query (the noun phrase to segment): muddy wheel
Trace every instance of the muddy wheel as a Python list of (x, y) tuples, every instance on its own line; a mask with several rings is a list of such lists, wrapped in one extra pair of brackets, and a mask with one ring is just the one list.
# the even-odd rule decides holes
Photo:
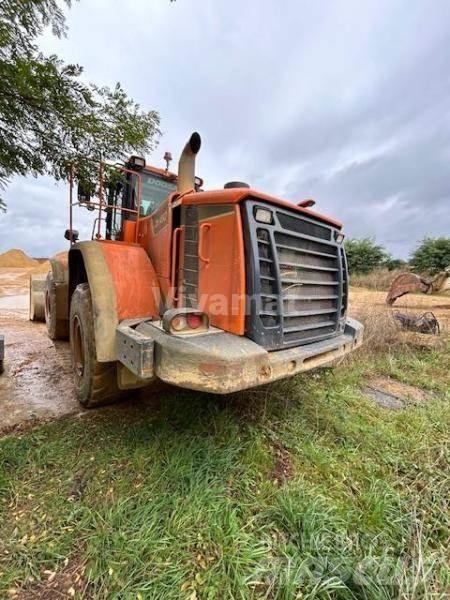
[(30, 275), (29, 292), (29, 319), (32, 321), (44, 321), (45, 319), (44, 299), (45, 283), (44, 276)]
[(120, 391), (117, 386), (117, 371), (116, 362), (98, 362), (96, 356), (93, 312), (90, 291), (88, 284), (84, 283), (77, 286), (71, 299), (70, 320), (70, 340), (76, 395), (81, 404), (87, 407), (95, 407), (116, 401), (120, 396)]
[(57, 303), (56, 288), (52, 273), (51, 272), (47, 274), (45, 289), (44, 302), (45, 320), (49, 337), (53, 340), (62, 339), (67, 339), (69, 336), (69, 324), (67, 320), (59, 319), (57, 317)]

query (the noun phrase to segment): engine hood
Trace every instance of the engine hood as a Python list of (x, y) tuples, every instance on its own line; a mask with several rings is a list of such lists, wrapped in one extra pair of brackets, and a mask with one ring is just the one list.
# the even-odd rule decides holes
[(234, 204), (239, 203), (247, 198), (258, 199), (276, 206), (289, 209), (342, 230), (342, 222), (304, 207), (300, 207), (292, 202), (275, 197), (250, 188), (235, 188), (233, 189), (225, 189), (221, 190), (205, 191), (194, 193), (194, 192), (183, 195), (180, 200), (182, 205), (189, 205)]

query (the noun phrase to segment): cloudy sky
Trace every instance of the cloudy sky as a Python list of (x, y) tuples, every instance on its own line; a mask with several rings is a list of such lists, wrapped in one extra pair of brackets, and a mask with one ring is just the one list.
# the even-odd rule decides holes
[[(79, 0), (68, 13), (69, 37), (60, 41), (47, 34), (41, 44), (44, 50), (85, 66), (85, 79), (100, 84), (112, 85), (118, 80), (143, 107), (160, 111), (163, 135), (150, 161), (162, 167), (164, 150), (171, 150), (176, 160), (190, 132), (198, 129), (204, 143), (197, 163), (208, 188), (221, 187), (226, 180), (247, 180), (254, 187), (293, 201), (314, 197), (317, 209), (343, 220), (349, 237), (373, 236), (395, 256), (406, 257), (423, 236), (450, 236), (450, 2), (446, 0), (421, 1), (411, 0), (320, 0), (176, 0)], [(39, 257), (64, 248), (63, 232), (67, 225), (67, 189), (47, 178), (14, 180), (6, 193), (9, 211), (0, 217), (0, 251), (19, 246)]]

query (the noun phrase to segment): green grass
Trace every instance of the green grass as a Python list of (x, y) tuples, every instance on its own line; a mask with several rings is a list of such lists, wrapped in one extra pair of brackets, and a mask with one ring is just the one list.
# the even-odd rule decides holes
[[(279, 599), (304, 598), (444, 598), (449, 588), (448, 543), (450, 533), (449, 498), (450, 352), (420, 351), (360, 358), (341, 366), (227, 398), (221, 398), (181, 391), (148, 401), (90, 413), (81, 419), (60, 421), (0, 441), (0, 598), (7, 597), (18, 586), (33, 592), (54, 570), (59, 574), (74, 565), (82, 574), (84, 592), (75, 591), (78, 597), (108, 598), (274, 598)], [(392, 412), (374, 405), (359, 391), (371, 375), (387, 374), (430, 391), (433, 397), (426, 404)]]

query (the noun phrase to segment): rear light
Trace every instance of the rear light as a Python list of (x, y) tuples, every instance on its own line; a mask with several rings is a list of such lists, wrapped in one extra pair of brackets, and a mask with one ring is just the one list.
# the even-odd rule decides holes
[(172, 334), (181, 335), (197, 334), (206, 332), (209, 328), (209, 321), (208, 316), (204, 313), (195, 309), (185, 308), (179, 309), (170, 309), (164, 313), (162, 320), (163, 329), (167, 332)]
[(187, 317), (187, 322), (188, 326), (192, 329), (198, 329), (202, 324), (203, 320), (202, 315), (196, 314), (188, 314)]

